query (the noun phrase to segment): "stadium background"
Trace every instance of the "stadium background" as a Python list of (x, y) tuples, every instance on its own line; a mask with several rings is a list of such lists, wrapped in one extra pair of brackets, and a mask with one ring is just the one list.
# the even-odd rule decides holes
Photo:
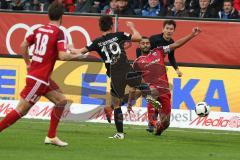
[[(203, 124), (200, 128), (215, 129), (223, 129), (240, 131), (239, 100), (240, 94), (238, 90), (240, 86), (238, 79), (240, 78), (239, 70), (240, 62), (238, 59), (238, 46), (236, 42), (240, 36), (238, 30), (238, 23), (221, 21), (222, 22), (210, 21), (193, 21), (189, 19), (177, 20), (177, 28), (174, 40), (190, 32), (193, 26), (198, 26), (202, 28), (203, 32), (198, 39), (193, 41), (182, 48), (176, 51), (176, 57), (181, 66), (181, 70), (184, 74), (183, 78), (178, 78), (172, 68), (168, 66), (169, 79), (173, 86), (173, 97), (172, 101), (173, 107), (173, 117), (180, 113), (181, 118), (175, 118), (176, 123), (172, 123), (172, 127), (199, 128), (200, 125), (191, 126), (190, 124), (197, 121), (196, 116), (189, 110), (193, 110), (196, 102), (205, 101), (211, 105), (212, 111), (219, 111), (211, 113), (210, 118), (198, 121)], [(27, 13), (12, 13), (0, 12), (0, 17), (5, 23), (0, 23), (1, 36), (0, 53), (3, 54), (0, 63), (0, 93), (1, 99), (5, 99), (10, 101), (1, 100), (0, 109), (0, 116), (6, 115), (6, 103), (12, 103), (13, 106), (15, 102), (11, 100), (19, 100), (19, 93), (24, 86), (26, 73), (24, 61), (14, 54), (19, 52), (19, 45), (26, 33), (26, 30), (34, 25), (47, 23), (47, 16), (43, 14)], [(60, 85), (69, 98), (73, 99), (75, 103), (84, 104), (79, 107), (86, 107), (85, 104), (92, 105), (103, 105), (108, 101), (109, 85), (109, 80), (105, 74), (105, 70), (103, 64), (97, 59), (87, 59), (80, 62), (62, 62), (58, 61), (52, 76), (55, 81)], [(80, 16), (74, 15), (65, 15), (63, 25), (66, 29), (65, 32), (71, 32), (68, 37), (69, 41), (74, 43), (76, 47), (83, 47), (93, 39), (100, 35), (97, 26), (92, 24), (97, 24), (98, 16), (94, 16), (84, 15)], [(163, 19), (155, 19), (115, 17), (118, 31), (128, 31), (125, 25), (125, 21), (130, 20), (135, 23), (141, 34), (147, 36), (161, 32)], [(144, 108), (146, 105), (143, 99), (137, 101), (136, 110), (144, 116), (146, 110)], [(126, 49), (132, 61), (135, 57), (135, 52), (136, 44)], [(146, 120), (130, 120), (131, 124), (146, 124)], [(95, 117), (95, 121), (99, 121), (104, 120), (104, 117)], [(194, 116), (187, 119), (186, 116)], [(45, 98), (40, 100), (44, 102)], [(178, 122), (177, 119), (183, 120)], [(219, 117), (223, 117), (221, 121)]]

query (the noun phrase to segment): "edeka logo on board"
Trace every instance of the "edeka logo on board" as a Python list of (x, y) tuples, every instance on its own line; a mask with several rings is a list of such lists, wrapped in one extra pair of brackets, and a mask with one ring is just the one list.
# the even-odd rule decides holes
[[(93, 104), (102, 105), (106, 105), (106, 101), (107, 89), (106, 85), (107, 81), (107, 76), (103, 74), (82, 74), (82, 80), (83, 78), (82, 85), (82, 104)], [(93, 83), (94, 81), (95, 85), (90, 83)], [(99, 84), (102, 84), (102, 86), (99, 86)], [(98, 85), (95, 84), (98, 83)]]
[(2, 99), (11, 100), (16, 99), (16, 89), (17, 84), (16, 80), (17, 74), (16, 69), (9, 69), (11, 67), (7, 66), (8, 69), (6, 69), (5, 70), (6, 66), (0, 66), (0, 99)]
[[(201, 101), (206, 101), (211, 107), (211, 111), (240, 113), (240, 106), (239, 108), (240, 100), (240, 93), (239, 91), (240, 85), (239, 81), (240, 77), (240, 70), (236, 69), (217, 69), (190, 67), (180, 67), (185, 74), (185, 76), (181, 78), (177, 78), (174, 71), (173, 73), (168, 66), (169, 70), (169, 82), (172, 83), (172, 109), (187, 109), (194, 110), (195, 104)], [(67, 97), (71, 99), (76, 103), (99, 105), (106, 105), (110, 100), (110, 79), (107, 77), (105, 67), (101, 62), (62, 62), (58, 61), (52, 75), (52, 79), (55, 80)], [(0, 68), (0, 99), (19, 99), (19, 93), (24, 88), (25, 84), (26, 67), (22, 59), (2, 58)], [(146, 103), (143, 99), (139, 99), (136, 104), (137, 107), (146, 107)], [(186, 115), (178, 116), (175, 118), (184, 120), (186, 119)], [(233, 77), (235, 78), (228, 78)]]
[(217, 80), (211, 79), (208, 81), (210, 82), (205, 85), (200, 85), (199, 82), (203, 80), (201, 79), (189, 79), (185, 85), (182, 84), (182, 79), (176, 78), (174, 78), (173, 81), (173, 104), (172, 104), (174, 109), (179, 109), (182, 103), (185, 103), (188, 109), (193, 110), (195, 109), (195, 103), (194, 97), (192, 93), (193, 90), (196, 90), (196, 88), (206, 89), (205, 95), (202, 100), (203, 101), (207, 102), (210, 106), (218, 106), (222, 112), (229, 112), (229, 106), (225, 87), (224, 82), (223, 80)]

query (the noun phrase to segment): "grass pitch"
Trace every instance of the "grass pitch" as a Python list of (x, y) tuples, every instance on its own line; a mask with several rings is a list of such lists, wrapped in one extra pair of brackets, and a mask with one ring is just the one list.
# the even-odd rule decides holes
[(32, 120), (21, 120), (10, 128), (1, 133), (0, 134), (0, 160), (82, 160), (149, 160), (158, 160), (156, 159), (167, 160), (240, 160), (240, 132), (214, 131), (200, 130), (180, 129), (170, 128), (160, 137), (156, 137), (146, 132), (144, 126), (125, 126), (126, 138), (123, 140), (118, 140), (108, 139), (107, 137), (113, 135), (115, 130), (113, 125), (106, 124), (62, 122), (59, 128), (59, 137), (62, 139), (67, 141), (70, 145), (66, 148), (62, 148), (50, 145), (44, 145), (43, 142), (45, 136), (48, 128), (48, 121)]

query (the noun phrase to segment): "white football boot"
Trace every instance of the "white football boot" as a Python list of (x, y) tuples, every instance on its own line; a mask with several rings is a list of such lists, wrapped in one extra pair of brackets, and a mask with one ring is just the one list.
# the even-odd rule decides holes
[(124, 133), (117, 133), (113, 136), (108, 138), (113, 139), (124, 139)]
[(57, 137), (52, 138), (46, 137), (44, 141), (45, 144), (50, 144), (62, 147), (68, 146), (68, 143), (61, 140)]

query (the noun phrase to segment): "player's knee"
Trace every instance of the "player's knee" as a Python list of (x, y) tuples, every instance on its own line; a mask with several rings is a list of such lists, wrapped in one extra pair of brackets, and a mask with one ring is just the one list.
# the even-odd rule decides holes
[(120, 98), (113, 98), (112, 100), (114, 109), (115, 108), (119, 108), (121, 106), (121, 102), (122, 102)]
[(129, 92), (131, 93), (135, 93), (136, 92), (136, 88), (132, 87), (129, 87)]
[(15, 110), (23, 116), (26, 115), (33, 105), (28, 102), (24, 100), (20, 100), (19, 104), (18, 105)]
[(30, 109), (31, 108), (18, 108), (14, 109), (19, 113), (22, 115), (20, 116), (25, 116), (28, 112)]
[(64, 99), (56, 103), (56, 106), (61, 107), (71, 106), (70, 105), (74, 102), (72, 100)]
[(153, 88), (152, 90), (151, 88), (151, 94), (154, 99), (158, 99), (159, 97), (159, 93), (157, 89)]
[(116, 105), (112, 106), (114, 110), (122, 109), (121, 108), (121, 106), (119, 105), (114, 106)]

